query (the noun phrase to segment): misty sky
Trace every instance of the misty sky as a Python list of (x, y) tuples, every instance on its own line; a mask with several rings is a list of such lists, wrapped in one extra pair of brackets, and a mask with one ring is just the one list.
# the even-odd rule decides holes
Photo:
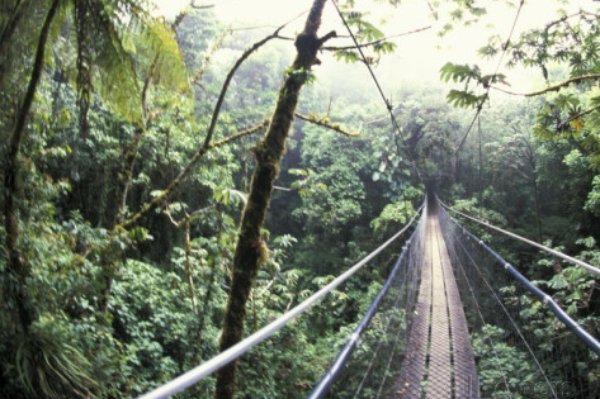
[[(476, 25), (456, 27), (451, 33), (440, 39), (437, 33), (445, 21), (434, 21), (425, 0), (404, 0), (398, 8), (390, 7), (383, 0), (357, 0), (358, 8), (370, 13), (374, 22), (389, 36), (434, 24), (430, 30), (394, 40), (398, 47), (395, 54), (385, 57), (376, 68), (376, 73), (381, 80), (386, 92), (392, 93), (407, 83), (429, 84), (439, 86), (439, 68), (448, 61), (459, 63), (478, 63), (485, 72), (492, 73), (498, 60), (482, 60), (477, 57), (476, 50), (485, 44), (488, 38), (495, 34), (506, 39), (515, 16), (516, 8), (505, 5), (510, 1), (489, 1), (488, 15)], [(214, 11), (218, 18), (234, 27), (263, 27), (265, 34), (272, 32), (274, 27), (292, 19), (310, 7), (312, 0), (195, 0), (195, 4), (215, 4)], [(513, 37), (523, 30), (542, 25), (554, 17), (560, 0), (528, 0), (523, 8)], [(324, 77), (323, 81), (334, 80), (341, 75), (348, 79), (366, 81), (370, 78), (365, 68), (361, 64), (348, 65), (323, 55), (323, 63), (316, 72), (318, 77)], [(513, 89), (517, 91), (525, 91), (541, 87), (544, 83), (538, 70), (510, 70), (503, 66), (500, 71), (508, 76)], [(342, 35), (346, 33), (331, 5), (327, 4), (321, 32), (335, 30)], [(161, 12), (168, 18), (172, 18), (190, 0), (154, 0), (159, 4)], [(593, 0), (577, 0), (569, 2), (568, 10), (576, 10), (579, 6), (593, 6)], [(303, 17), (284, 30), (290, 36), (301, 30)], [(347, 39), (337, 39), (336, 44), (348, 44)], [(290, 43), (290, 54), (294, 49)]]

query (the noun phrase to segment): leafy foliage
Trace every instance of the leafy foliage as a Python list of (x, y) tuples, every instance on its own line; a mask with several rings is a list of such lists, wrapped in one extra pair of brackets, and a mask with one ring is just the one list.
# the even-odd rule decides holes
[[(250, 31), (231, 32), (208, 10), (189, 10), (174, 30), (163, 20), (152, 17), (145, 1), (123, 0), (63, 1), (49, 39), (48, 54), (18, 159), (20, 191), (15, 194), (21, 253), (31, 271), (22, 284), (8, 272), (5, 247), (1, 255), (0, 356), (0, 396), (19, 399), (33, 397), (118, 397), (138, 395), (216, 354), (222, 319), (233, 271), (231, 267), (240, 212), (246, 206), (255, 139), (249, 135), (207, 152), (197, 163), (189, 164), (203, 140), (224, 77), (255, 33)], [(246, 318), (247, 329), (253, 332), (307, 297), (405, 223), (419, 205), (426, 189), (411, 170), (416, 164), (428, 187), (453, 203), (455, 208), (532, 237), (539, 233), (545, 241), (597, 264), (600, 208), (599, 153), (600, 97), (594, 79), (568, 84), (529, 102), (500, 102), (485, 110), (479, 142), (471, 138), (457, 157), (454, 153), (470, 115), (447, 106), (438, 90), (410, 88), (393, 94), (400, 131), (390, 128), (388, 119), (373, 119), (383, 111), (363, 87), (341, 77), (348, 91), (322, 85), (315, 74), (302, 69), (297, 76), (313, 83), (299, 105), (305, 115), (322, 115), (320, 122), (340, 121), (363, 132), (357, 137), (343, 137), (306, 122), (296, 122), (279, 175), (263, 234), (270, 253), (257, 275)], [(302, 397), (324, 369), (380, 285), (392, 254), (385, 254), (374, 265), (246, 357), (240, 365), (239, 397)], [(271, 112), (289, 56), (289, 42), (271, 43), (247, 59), (235, 74), (214, 133), (217, 140), (255, 124)], [(549, 67), (552, 73), (575, 77), (598, 72), (596, 16), (582, 13), (521, 37), (510, 49), (513, 62)], [(30, 74), (37, 36), (50, 1), (15, 1), (0, 8), (2, 34), (12, 21), (18, 22), (11, 40), (0, 42), (0, 104), (1, 150), (6, 153), (15, 113)], [(597, 280), (483, 231), (477, 231), (553, 294), (588, 329), (598, 331)], [(490, 326), (474, 339), (485, 387), (496, 385), (504, 372), (523, 375), (509, 384), (529, 384), (532, 373), (518, 348), (503, 343), (494, 347), (497, 357), (479, 343), (506, 333)], [(480, 106), (489, 99), (486, 89), (506, 82), (503, 74), (487, 75), (476, 65), (447, 64), (441, 68), (442, 80), (464, 86), (449, 93), (450, 104), (466, 107)], [(372, 64), (396, 48), (366, 13), (346, 8), (344, 12)], [(548, 323), (535, 304), (518, 297), (531, 329), (555, 337), (563, 333), (559, 325)], [(449, 19), (455, 23), (484, 15), (479, 2), (453, 0)], [(187, 166), (190, 174), (160, 203), (130, 225), (119, 224), (162, 194)], [(406, 314), (400, 310), (375, 317), (364, 351), (381, 338), (385, 317), (403, 318)], [(23, 331), (12, 290), (26, 296), (35, 316)], [(214, 380), (208, 377), (181, 397), (208, 397), (214, 393)], [(335, 56), (346, 61), (360, 60), (354, 49), (342, 49)], [(488, 55), (498, 54), (501, 43), (494, 39), (484, 51)], [(87, 120), (89, 131), (84, 138), (78, 117)], [(552, 64), (564, 60), (567, 69), (552, 71)], [(577, 365), (582, 373), (594, 374), (592, 367)], [(441, 11), (441, 2), (431, 2), (433, 11)], [(490, 392), (497, 397), (507, 397), (503, 391)]]

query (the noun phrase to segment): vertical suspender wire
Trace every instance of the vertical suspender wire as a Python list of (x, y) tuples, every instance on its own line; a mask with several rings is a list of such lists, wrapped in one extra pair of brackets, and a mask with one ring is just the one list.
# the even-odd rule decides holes
[(407, 257), (407, 253), (417, 231), (416, 229), (407, 241), (403, 249), (387, 279), (368, 309), (361, 319), (348, 340), (337, 356), (327, 372), (307, 397), (307, 398), (314, 399), (322, 398), (327, 392), (330, 386), (340, 373), (347, 360), (356, 346), (363, 332), (369, 324), (376, 311), (377, 311), (382, 300), (391, 286), (393, 280), (402, 265), (403, 260)]
[[(379, 399), (384, 392), (383, 392), (390, 368), (393, 360), (396, 353), (397, 345), (400, 339), (401, 334), (396, 334), (392, 348), (387, 362), (386, 367), (382, 375), (382, 378), (375, 397), (377, 399)], [(419, 244), (423, 241), (419, 240), (418, 242)], [(410, 267), (410, 264), (406, 266)], [(422, 218), (421, 222), (424, 220)]]
[[(420, 225), (424, 223), (425, 218), (422, 217), (417, 228), (418, 231), (414, 246), (408, 255), (407, 267), (412, 276), (406, 278), (410, 281), (418, 281), (417, 265), (421, 264), (419, 255), (422, 253), (422, 243), (423, 239), (420, 233), (424, 230)], [(362, 378), (351, 399), (357, 399), (363, 388), (372, 369), (385, 340), (380, 340), (376, 348), (371, 357), (366, 370), (363, 374)], [(393, 305), (395, 309), (404, 295), (406, 296), (406, 303), (412, 303), (415, 299), (417, 288), (415, 283), (406, 293), (398, 295)], [(385, 328), (384, 333), (388, 331), (393, 318), (391, 315)], [(409, 331), (408, 325), (404, 330)], [(409, 325), (410, 321), (406, 323)], [(424, 215), (427, 213), (425, 210)]]
[(390, 369), (392, 362), (396, 353), (396, 348), (400, 338), (400, 334), (397, 334), (389, 356), (387, 364), (382, 376), (382, 379), (379, 386), (377, 393), (375, 397), (378, 399), (380, 398), (387, 379), (388, 373)]
[[(358, 386), (353, 396), (353, 399), (357, 398), (369, 375), (377, 357), (379, 352), (385, 341), (383, 340), (379, 340), (378, 344), (370, 360)], [(387, 320), (386, 325), (383, 330), (384, 335), (387, 335), (393, 320), (393, 315), (390, 315)], [(402, 298), (403, 295), (400, 291), (394, 300), (392, 308), (396, 308)], [(410, 268), (410, 259), (408, 262)], [(411, 257), (409, 252), (409, 259)]]

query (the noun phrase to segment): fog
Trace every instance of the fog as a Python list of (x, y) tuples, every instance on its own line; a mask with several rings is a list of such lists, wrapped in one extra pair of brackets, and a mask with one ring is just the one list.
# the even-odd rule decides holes
[[(439, 19), (434, 18), (426, 2), (422, 0), (405, 0), (397, 7), (390, 6), (385, 0), (356, 0), (357, 9), (370, 13), (369, 17), (388, 37), (430, 26), (427, 30), (393, 39), (397, 46), (393, 54), (383, 56), (373, 68), (384, 89), (386, 96), (391, 97), (399, 90), (408, 86), (448, 87), (452, 85), (440, 82), (439, 70), (446, 62), (478, 64), (484, 72), (492, 74), (498, 64), (498, 57), (487, 60), (479, 58), (476, 51), (495, 35), (506, 41), (515, 18), (518, 1), (486, 1), (487, 14), (476, 23), (454, 23), (453, 30), (440, 37), (440, 32), (445, 24), (453, 22), (449, 17), (452, 5), (445, 3), (438, 14)], [(301, 30), (304, 17), (295, 18), (310, 7), (312, 0), (196, 0), (195, 5), (212, 4), (215, 15), (226, 24), (236, 28), (253, 28), (252, 32), (268, 34), (277, 26), (297, 18), (284, 29), (285, 35), (292, 36)], [(365, 67), (361, 63), (349, 64), (335, 59), (329, 54), (323, 54), (320, 58), (323, 64), (314, 69), (320, 84), (334, 88), (333, 92), (345, 91), (349, 84), (376, 97), (378, 93)], [(541, 26), (557, 16), (557, 11), (560, 6), (568, 12), (593, 4), (592, 0), (570, 1), (568, 5), (559, 0), (533, 0), (525, 2), (516, 24), (513, 39), (525, 30)], [(542, 87), (545, 83), (538, 69), (507, 68), (505, 59), (500, 66), (499, 72), (507, 75), (512, 91), (527, 91)], [(335, 31), (344, 36), (330, 41), (330, 45), (351, 45), (345, 29), (331, 4), (326, 5), (321, 32)], [(172, 19), (190, 0), (156, 0), (160, 13)], [(290, 41), (287, 45), (291, 59), (295, 49)], [(493, 96), (504, 97), (502, 93), (493, 92)]]

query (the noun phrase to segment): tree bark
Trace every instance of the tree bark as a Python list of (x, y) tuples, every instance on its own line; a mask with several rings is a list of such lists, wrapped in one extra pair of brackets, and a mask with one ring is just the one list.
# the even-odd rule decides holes
[[(285, 150), (285, 145), (298, 101), (300, 90), (308, 79), (311, 67), (318, 63), (317, 54), (323, 43), (336, 33), (331, 33), (322, 38), (316, 37), (320, 22), (325, 0), (315, 0), (306, 22), (304, 30), (295, 41), (297, 55), (279, 92), (278, 101), (267, 132), (265, 136), (255, 149), (256, 165), (251, 182), (248, 200), (242, 216), (233, 265), (233, 277), (223, 324), (219, 350), (223, 351), (240, 341), (243, 335), (247, 301), (259, 267), (267, 255), (267, 249), (260, 232), (269, 203), (274, 181), (278, 174), (280, 162)], [(235, 377), (237, 362), (233, 361), (218, 372), (216, 390), (216, 399), (232, 399), (235, 388)]]
[(9, 148), (5, 164), (4, 181), (4, 205), (3, 209), (6, 237), (5, 241), (7, 256), (7, 271), (9, 275), (7, 281), (7, 292), (11, 293), (15, 302), (17, 317), (23, 333), (27, 333), (30, 325), (34, 318), (34, 310), (24, 291), (26, 280), (32, 274), (29, 266), (21, 253), (18, 242), (19, 234), (19, 222), (17, 212), (15, 208), (15, 197), (19, 190), (18, 178), (19, 168), (18, 156), (25, 131), (25, 126), (42, 72), (45, 49), (48, 38), (50, 26), (58, 8), (59, 0), (54, 0), (51, 4), (41, 29), (31, 75), (23, 102), (17, 113), (14, 129), (10, 139)]
[(19, 0), (14, 6), (12, 13), (0, 35), (0, 86), (4, 78), (4, 74), (7, 68), (8, 58), (8, 50), (10, 43), (18, 25), (24, 14), (25, 4)]

